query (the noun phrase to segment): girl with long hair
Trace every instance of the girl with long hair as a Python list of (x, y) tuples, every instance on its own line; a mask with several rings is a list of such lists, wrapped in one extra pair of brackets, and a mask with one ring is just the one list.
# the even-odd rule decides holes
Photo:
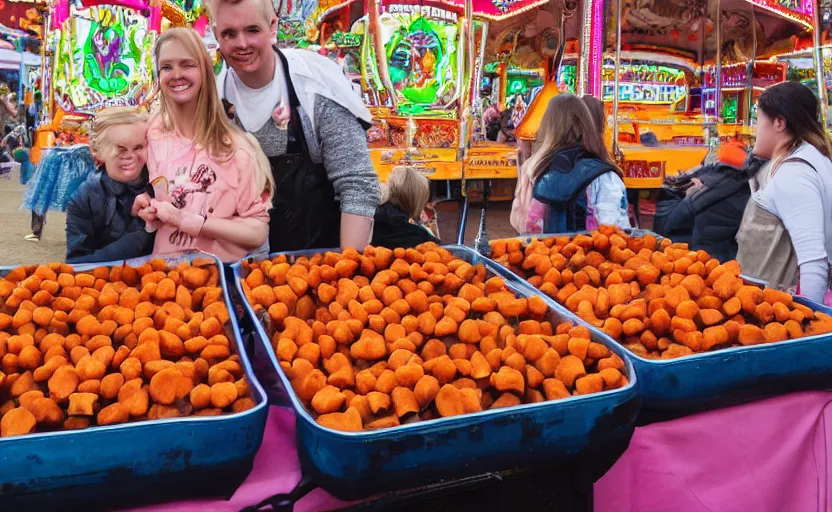
[(757, 107), (757, 127), (754, 154), (773, 161), (747, 206), (738, 235), (738, 260), (746, 275), (767, 281), (769, 286), (793, 291), (812, 300), (832, 303), (829, 291), (830, 257), (832, 249), (832, 167), (830, 143), (824, 128), (819, 120), (819, 105), (814, 93), (807, 87), (797, 82), (785, 82), (770, 87), (760, 95)]
[(268, 161), (256, 141), (233, 125), (226, 115), (217, 92), (210, 58), (196, 32), (186, 28), (174, 28), (165, 32), (156, 42), (154, 55), (161, 98), (159, 112), (154, 118), (148, 131), (149, 154), (147, 164), (156, 198), (150, 201), (145, 197), (137, 200), (136, 210), (152, 227), (158, 228), (154, 249), (155, 253), (200, 250), (214, 254), (224, 261), (235, 261), (265, 244), (269, 230), (269, 212), (274, 185)]
[[(630, 228), (626, 190), (619, 170), (610, 157), (602, 138), (601, 132), (584, 101), (572, 94), (559, 94), (550, 100), (536, 135), (537, 148), (521, 170), (512, 215), (512, 225), (520, 232), (535, 232), (558, 233), (591, 229), (603, 224)], [(530, 189), (532, 198), (527, 197)]]

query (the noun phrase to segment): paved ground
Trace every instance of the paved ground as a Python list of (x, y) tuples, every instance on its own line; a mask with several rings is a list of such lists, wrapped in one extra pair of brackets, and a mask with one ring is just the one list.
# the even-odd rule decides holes
[[(512, 228), (509, 221), (510, 209), (510, 202), (489, 203), (486, 219), (486, 231), (489, 239), (495, 239), (516, 236), (516, 232)], [(456, 202), (446, 202), (438, 205), (437, 211), (440, 235), (443, 243), (456, 243), (457, 239), (459, 216), (459, 209)], [(464, 243), (469, 246), (473, 246), (479, 227), (482, 206), (478, 203), (472, 203), (469, 208), (469, 214)]]
[[(57, 212), (48, 212), (47, 222), (42, 239), (37, 243), (25, 241), (23, 237), (31, 232), (31, 215), (29, 211), (20, 209), (24, 191), (17, 176), (12, 176), (10, 180), (0, 179), (0, 265), (15, 265), (23, 263), (43, 263), (53, 261), (62, 261), (65, 255), (65, 214)], [(509, 223), (510, 202), (489, 203), (486, 228), (490, 239), (514, 236), (514, 232)], [(458, 205), (455, 201), (439, 204), (438, 211), (440, 235), (444, 243), (456, 243), (458, 220)], [(472, 203), (466, 231), (465, 244), (472, 245), (475, 239), (479, 225), (481, 205)]]
[(15, 175), (8, 180), (0, 178), (0, 265), (14, 265), (24, 263), (44, 263), (54, 261), (63, 261), (65, 254), (65, 214), (57, 212), (48, 212), (47, 221), (41, 241), (37, 243), (25, 241), (23, 237), (31, 232), (31, 212), (19, 209), (23, 198), (24, 187), (20, 185), (19, 178)]

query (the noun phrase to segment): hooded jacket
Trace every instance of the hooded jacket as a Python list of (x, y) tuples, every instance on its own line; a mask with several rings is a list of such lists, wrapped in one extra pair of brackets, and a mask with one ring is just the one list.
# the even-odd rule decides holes
[(139, 183), (131, 185), (112, 180), (102, 168), (89, 176), (72, 197), (67, 208), (66, 240), (67, 250), (66, 259), (67, 263), (107, 262), (128, 259), (152, 254), (155, 235), (145, 231), (144, 220), (131, 216), (131, 208), (136, 196), (147, 191), (147, 169), (143, 170), (143, 177)]
[(586, 190), (594, 180), (603, 175), (615, 171), (614, 167), (584, 150), (581, 146), (576, 145), (562, 149), (556, 153), (545, 174), (536, 180), (533, 191), (533, 198), (547, 206), (543, 229), (544, 233), (561, 233), (585, 230), (588, 211)]
[(702, 167), (695, 176), (704, 184), (699, 190), (689, 196), (679, 193), (672, 193), (658, 203), (654, 226), (656, 232), (677, 241), (683, 242), (689, 239), (691, 250), (705, 250), (713, 257), (722, 262), (729, 261), (735, 258), (737, 253), (736, 235), (739, 229), (745, 207), (751, 194), (749, 181), (768, 160), (751, 155), (742, 169), (722, 163), (718, 163)]
[(374, 227), (371, 245), (391, 248), (412, 248), (427, 242), (433, 242), (440, 244), (441, 242), (422, 226), (411, 222), (407, 213), (389, 202), (383, 204), (378, 208), (374, 218)]

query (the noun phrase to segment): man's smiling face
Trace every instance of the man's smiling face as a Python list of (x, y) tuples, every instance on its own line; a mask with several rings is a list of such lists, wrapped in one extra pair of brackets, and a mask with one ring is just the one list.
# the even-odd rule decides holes
[(265, 18), (263, 10), (258, 4), (257, 0), (242, 0), (238, 2), (219, 1), (214, 13), (215, 19), (215, 33), (217, 37), (221, 53), (226, 61), (243, 80), (248, 86), (257, 86), (248, 83), (247, 77), (254, 77), (261, 73), (264, 67), (270, 68), (273, 61), (272, 43), (277, 27), (276, 18), (272, 18), (271, 22)]

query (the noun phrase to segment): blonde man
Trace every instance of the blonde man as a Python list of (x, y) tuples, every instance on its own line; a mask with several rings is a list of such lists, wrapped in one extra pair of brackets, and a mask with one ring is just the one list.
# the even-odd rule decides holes
[(271, 252), (310, 248), (347, 247), (362, 248), (372, 239), (373, 217), (380, 201), (379, 181), (370, 160), (365, 131), (372, 124), (372, 117), (337, 64), (322, 56), (306, 50), (279, 50), (272, 46), (277, 30), (277, 17), (271, 0), (209, 0), (208, 5), (221, 54), (228, 66), (218, 77), (218, 90), (229, 114), (248, 132), (255, 136), (269, 159), (276, 184), (275, 195), (270, 216), (269, 244)]

